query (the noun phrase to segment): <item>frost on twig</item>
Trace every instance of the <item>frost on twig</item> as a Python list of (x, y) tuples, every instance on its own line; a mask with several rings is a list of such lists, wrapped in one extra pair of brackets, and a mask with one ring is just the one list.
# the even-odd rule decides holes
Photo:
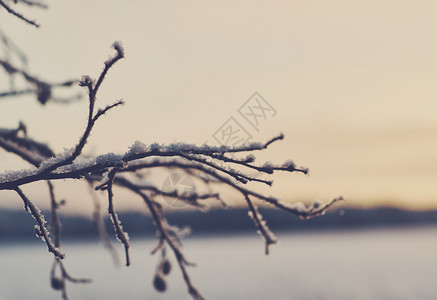
[(107, 183), (108, 199), (108, 213), (110, 214), (114, 227), (116, 234), (117, 239), (123, 243), (125, 250), (126, 266), (130, 266), (129, 247), (130, 247), (128, 234), (124, 231), (120, 221), (116, 212), (115, 211), (113, 203), (113, 190), (112, 192), (113, 181), (117, 171), (114, 167), (108, 175), (109, 179)]
[(253, 221), (257, 229), (259, 234), (265, 239), (265, 254), (268, 255), (269, 253), (269, 247), (271, 244), (275, 244), (277, 242), (276, 238), (272, 232), (271, 232), (266, 223), (263, 219), (257, 208), (253, 203), (247, 194), (246, 196), (245, 194), (245, 199), (248, 205), (249, 209), (248, 215)]
[[(0, 129), (0, 147), (28, 162), (32, 167), (16, 171), (3, 171), (0, 175), (0, 190), (15, 190), (23, 200), (25, 207), (37, 221), (36, 232), (45, 242), (48, 248), (55, 256), (51, 277), (53, 288), (61, 290), (64, 299), (67, 299), (65, 281), (85, 283), (89, 280), (74, 279), (68, 275), (61, 259), (65, 256), (59, 251), (61, 226), (58, 211), (61, 204), (55, 198), (52, 181), (69, 179), (83, 179), (95, 190), (101, 190), (107, 194), (108, 204), (108, 214), (113, 223), (116, 238), (121, 242), (125, 250), (126, 266), (130, 265), (128, 234), (124, 231), (114, 206), (114, 188), (125, 188), (142, 200), (153, 219), (157, 232), (158, 243), (151, 253), (161, 253), (153, 284), (158, 291), (164, 291), (166, 287), (166, 277), (171, 267), (168, 251), (172, 253), (181, 272), (189, 293), (193, 299), (204, 299), (193, 283), (188, 273), (188, 267), (193, 266), (184, 255), (182, 249), (182, 238), (185, 231), (168, 224), (160, 199), (161, 196), (177, 199), (186, 198), (189, 205), (198, 208), (207, 209), (206, 200), (215, 201), (226, 207), (218, 192), (201, 193), (196, 191), (190, 193), (163, 189), (144, 179), (142, 172), (158, 168), (170, 170), (176, 169), (191, 175), (207, 185), (214, 187), (221, 185), (238, 192), (247, 203), (249, 215), (253, 221), (256, 229), (265, 240), (265, 251), (268, 255), (269, 246), (276, 243), (276, 238), (259, 212), (254, 201), (270, 205), (304, 219), (320, 215), (342, 198), (337, 198), (325, 204), (315, 204), (308, 206), (301, 204), (291, 204), (270, 196), (266, 196), (248, 187), (247, 183), (252, 182), (271, 185), (272, 181), (261, 177), (280, 172), (308, 174), (308, 169), (300, 167), (290, 160), (283, 163), (257, 163), (255, 153), (269, 148), (272, 144), (284, 139), (284, 135), (280, 134), (264, 143), (257, 142), (236, 147), (224, 146), (196, 145), (184, 143), (173, 143), (165, 145), (157, 143), (134, 142), (124, 154), (109, 153), (93, 156), (82, 154), (97, 121), (110, 110), (124, 104), (121, 100), (100, 109), (95, 108), (98, 91), (111, 67), (124, 56), (124, 50), (119, 42), (113, 44), (115, 54), (106, 61), (102, 71), (96, 80), (85, 75), (79, 83), (87, 89), (89, 103), (87, 124), (77, 144), (56, 154), (46, 145), (28, 137), (26, 127), (21, 122), (16, 129)], [(47, 180), (51, 200), (52, 228), (54, 235), (54, 243), (51, 239), (43, 216), (39, 210), (24, 194), (20, 187), (27, 184)], [(94, 220), (103, 244), (113, 253), (115, 253), (104, 230), (99, 212), (100, 204), (95, 200)], [(55, 274), (58, 268), (61, 273), (60, 277)], [(11, 74), (17, 73), (16, 69), (12, 69)]]
[(46, 222), (39, 208), (29, 200), (19, 187), (16, 187), (15, 190), (24, 202), (25, 210), (31, 214), (38, 224), (39, 225), (35, 225), (35, 231), (36, 235), (42, 239), (47, 245), (49, 252), (53, 253), (58, 258), (62, 259), (66, 256), (61, 253), (59, 249), (54, 245), (49, 235), (49, 233), (45, 226)]
[(101, 207), (99, 198), (98, 198), (94, 189), (91, 181), (88, 181), (89, 192), (94, 204), (94, 210), (92, 216), (93, 221), (96, 231), (101, 242), (105, 249), (107, 249), (111, 256), (115, 265), (118, 267), (120, 263), (118, 255), (113, 246), (106, 230), (103, 218), (101, 211)]

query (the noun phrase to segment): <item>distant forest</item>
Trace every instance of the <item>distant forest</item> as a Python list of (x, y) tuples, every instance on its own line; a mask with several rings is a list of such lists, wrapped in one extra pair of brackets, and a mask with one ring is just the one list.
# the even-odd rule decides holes
[[(319, 230), (365, 228), (378, 227), (389, 227), (415, 225), (426, 225), (437, 224), (437, 211), (411, 211), (394, 208), (382, 208), (368, 209), (346, 208), (338, 210), (332, 210), (322, 217), (303, 220), (291, 216), (285, 212), (267, 208), (259, 208), (262, 214), (273, 230), (277, 232), (286, 231), (300, 231)], [(256, 234), (252, 221), (247, 214), (247, 210), (235, 208), (226, 210), (211, 210), (207, 212), (191, 211), (168, 213), (168, 220), (171, 225), (187, 226), (192, 229), (191, 236), (200, 236), (213, 233), (220, 234), (228, 234), (239, 233)], [(29, 237), (35, 235), (33, 231), (34, 221), (25, 211), (0, 209), (0, 242), (25, 239), (29, 242)], [(130, 236), (134, 238), (155, 237), (156, 229), (150, 216), (136, 212), (120, 212), (119, 217)], [(91, 218), (65, 215), (61, 217), (62, 223), (62, 236), (70, 239), (86, 237), (90, 239), (97, 239), (97, 235)], [(109, 233), (113, 233), (113, 225), (107, 217), (104, 223)], [(50, 212), (47, 211), (45, 214), (49, 220)]]

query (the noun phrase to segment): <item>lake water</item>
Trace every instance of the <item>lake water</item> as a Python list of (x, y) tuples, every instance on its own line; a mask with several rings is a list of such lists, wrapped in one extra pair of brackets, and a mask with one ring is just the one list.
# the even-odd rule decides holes
[[(272, 246), (270, 255), (265, 257), (263, 241), (255, 234), (231, 236), (218, 236), (207, 238), (187, 238), (184, 245), (186, 257), (197, 263), (197, 267), (189, 269), (193, 282), (207, 299), (336, 299), (388, 299), (437, 299), (437, 227), (375, 230), (359, 230), (278, 234), (279, 243)], [(68, 256), (65, 263), (71, 275), (93, 278), (93, 283), (81, 285), (68, 284), (70, 299), (190, 299), (180, 273), (175, 264), (168, 278), (168, 291), (163, 294), (156, 292), (151, 285), (157, 258), (148, 254), (155, 244), (154, 240), (133, 240), (131, 246), (132, 266), (115, 268), (109, 255), (101, 246), (95, 243), (65, 243), (63, 250)], [(0, 299), (60, 299), (60, 294), (49, 288), (49, 272), (52, 260), (43, 243), (0, 246)], [(121, 246), (117, 244), (117, 249), (122, 253)]]

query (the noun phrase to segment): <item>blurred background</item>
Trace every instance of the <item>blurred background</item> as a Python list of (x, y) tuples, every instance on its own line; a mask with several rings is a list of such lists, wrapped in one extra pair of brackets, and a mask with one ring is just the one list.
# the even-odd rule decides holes
[[(284, 213), (262, 210), (268, 223), (280, 233), (280, 244), (273, 247), (271, 257), (263, 258), (263, 243), (255, 234), (240, 197), (227, 191), (220, 191), (235, 210), (223, 212), (170, 214), (178, 225), (190, 224), (194, 237), (187, 239), (187, 254), (200, 265), (193, 276), (208, 299), (264, 299), (275, 290), (279, 299), (434, 299), (437, 295), (433, 286), (437, 274), (435, 261), (437, 206), (437, 87), (437, 3), (431, 0), (409, 1), (274, 1), (80, 1), (48, 1), (49, 9), (15, 6), (28, 18), (37, 20), (41, 27), (37, 29), (0, 10), (0, 28), (28, 57), (28, 72), (52, 83), (79, 78), (83, 75), (98, 76), (107, 57), (114, 52), (109, 46), (118, 39), (124, 46), (127, 57), (112, 68), (99, 92), (97, 106), (103, 107), (123, 98), (127, 104), (112, 111), (98, 122), (85, 149), (86, 154), (125, 153), (135, 141), (168, 143), (180, 141), (199, 144), (220, 144), (214, 136), (231, 117), (246, 131), (252, 141), (264, 142), (280, 133), (286, 138), (257, 156), (260, 162), (293, 160), (296, 164), (310, 169), (309, 176), (298, 174), (280, 174), (269, 177), (275, 184), (270, 188), (254, 185), (253, 189), (289, 202), (318, 200), (324, 202), (341, 195), (347, 200), (325, 216), (304, 222)], [(76, 144), (86, 125), (88, 103), (86, 99), (66, 105), (52, 103), (42, 106), (32, 96), (0, 98), (0, 128), (16, 128), (20, 120), (27, 124), (29, 137), (46, 143), (59, 152)], [(116, 190), (116, 207), (126, 215), (122, 221), (138, 236), (138, 265), (130, 273), (110, 280), (124, 285), (127, 278), (141, 280), (146, 286), (132, 285), (129, 289), (132, 298), (162, 298), (150, 286), (156, 259), (147, 255), (153, 243), (143, 238), (155, 235), (150, 219), (133, 211), (146, 213), (141, 200)], [(9, 241), (19, 236), (33, 236), (32, 220), (23, 213), (21, 202), (13, 192), (1, 191), (0, 248), (2, 263), (13, 253), (21, 259), (13, 262), (22, 275), (24, 268), (50, 269), (50, 257), (40, 242), (31, 250), (36, 255), (24, 266), (27, 249), (20, 255)], [(76, 181), (56, 182), (57, 197), (68, 201), (62, 211), (67, 237), (74, 238), (93, 227), (89, 218), (93, 207), (86, 184)], [(255, 128), (239, 111), (256, 91), (273, 111)], [(81, 265), (86, 270), (87, 261), (105, 255), (90, 239), (87, 249), (71, 242), (71, 265)], [(42, 209), (49, 208), (45, 184), (31, 184), (23, 188)], [(0, 172), (28, 167), (27, 163), (0, 149)], [(29, 274), (27, 278), (45, 299), (59, 296), (45, 284), (47, 271), (43, 276)], [(92, 293), (105, 287), (97, 283), (88, 287), (72, 287), (73, 299), (95, 299)], [(162, 299), (188, 299), (181, 278), (174, 274), (171, 283), (180, 284)], [(2, 280), (0, 299), (28, 299), (30, 294), (14, 294), (9, 280)], [(160, 186), (168, 175), (159, 172), (151, 178)], [(9, 89), (9, 81), (2, 73), (0, 79), (0, 91)], [(62, 96), (85, 92), (80, 87), (59, 92)], [(227, 235), (238, 231), (246, 237), (241, 240)], [(212, 239), (208, 232), (215, 232), (221, 236)], [(11, 221), (25, 225), (11, 227)], [(99, 268), (109, 267), (102, 261)]]

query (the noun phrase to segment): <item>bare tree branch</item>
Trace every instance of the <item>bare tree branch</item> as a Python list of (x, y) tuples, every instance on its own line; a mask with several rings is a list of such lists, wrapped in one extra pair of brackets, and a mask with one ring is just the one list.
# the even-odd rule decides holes
[[(342, 198), (336, 198), (323, 205), (315, 204), (308, 206), (299, 203), (291, 204), (270, 196), (265, 196), (247, 187), (246, 183), (251, 181), (271, 185), (271, 181), (257, 177), (261, 175), (269, 175), (278, 172), (295, 172), (307, 174), (309, 169), (298, 167), (290, 160), (280, 164), (267, 163), (258, 165), (252, 152), (265, 150), (273, 143), (284, 138), (283, 133), (263, 143), (253, 143), (237, 147), (223, 146), (199, 146), (183, 143), (174, 143), (167, 145), (153, 143), (147, 145), (137, 140), (124, 154), (109, 153), (96, 156), (89, 156), (82, 154), (91, 132), (98, 120), (110, 110), (122, 104), (121, 100), (96, 111), (95, 106), (97, 93), (111, 67), (125, 55), (120, 43), (114, 43), (115, 55), (107, 60), (97, 80), (85, 75), (80, 82), (80, 86), (87, 87), (89, 103), (87, 125), (76, 146), (56, 154), (46, 145), (28, 137), (26, 126), (22, 123), (15, 129), (0, 129), (0, 147), (30, 163), (32, 167), (27, 169), (0, 173), (0, 190), (14, 190), (19, 194), (25, 205), (25, 210), (30, 212), (37, 222), (36, 232), (46, 243), (50, 252), (56, 256), (51, 273), (52, 287), (61, 291), (63, 299), (68, 299), (65, 282), (86, 283), (89, 279), (73, 279), (67, 272), (61, 260), (64, 256), (59, 249), (61, 242), (61, 225), (58, 213), (59, 205), (55, 197), (52, 181), (62, 179), (84, 179), (97, 190), (107, 191), (108, 213), (113, 223), (116, 237), (123, 245), (125, 250), (126, 266), (130, 265), (128, 234), (123, 229), (114, 207), (114, 187), (121, 187), (139, 196), (144, 202), (152, 217), (157, 230), (158, 243), (151, 253), (161, 251), (161, 255), (153, 284), (158, 291), (164, 291), (166, 287), (166, 276), (171, 265), (166, 256), (166, 246), (172, 251), (180, 269), (189, 293), (193, 299), (205, 299), (194, 285), (187, 271), (187, 266), (194, 266), (185, 257), (182, 251), (182, 241), (183, 231), (176, 227), (168, 224), (162, 207), (157, 200), (157, 196), (169, 197), (173, 199), (188, 199), (187, 204), (205, 209), (204, 201), (210, 199), (218, 201), (225, 206), (218, 192), (203, 193), (161, 189), (152, 183), (145, 182), (141, 175), (143, 170), (157, 168), (178, 169), (199, 179), (206, 185), (224, 185), (240, 193), (248, 205), (248, 210), (256, 228), (265, 241), (265, 251), (267, 255), (270, 245), (276, 243), (276, 239), (254, 204), (255, 199), (304, 219), (320, 215)], [(45, 225), (45, 220), (38, 208), (25, 196), (20, 187), (27, 184), (47, 180), (50, 196), (52, 227), (54, 235), (54, 244)], [(113, 249), (106, 235), (100, 214), (99, 203), (95, 200), (95, 209), (93, 218), (104, 246), (114, 253)], [(29, 81), (41, 85), (41, 81), (12, 66), (6, 61), (0, 60), (0, 64), (8, 74), (21, 74)], [(247, 175), (248, 170), (257, 172), (257, 175)], [(55, 276), (58, 267), (61, 273), (61, 277)]]
[(94, 210), (92, 216), (93, 222), (100, 240), (104, 247), (104, 248), (108, 250), (112, 258), (115, 265), (118, 266), (120, 265), (119, 257), (112, 244), (109, 237), (105, 227), (103, 217), (101, 213), (101, 207), (100, 202), (98, 198), (92, 185), (92, 181), (89, 179), (87, 179), (90, 194), (93, 201), (94, 206)]
[(37, 221), (38, 225), (35, 225), (35, 232), (37, 236), (41, 237), (43, 241), (47, 244), (48, 251), (52, 253), (57, 257), (61, 259), (65, 257), (53, 243), (49, 236), (49, 233), (45, 226), (46, 222), (39, 208), (29, 200), (19, 187), (16, 187), (15, 190), (23, 200), (26, 212), (29, 212), (34, 218)]
[(123, 243), (125, 250), (126, 266), (130, 266), (129, 247), (130, 248), (128, 235), (125, 233), (122, 227), (114, 208), (113, 201), (113, 190), (112, 192), (113, 181), (117, 171), (116, 167), (109, 172), (109, 178), (107, 186), (108, 196), (108, 213), (110, 214), (114, 227), (116, 233), (116, 237)]
[[(34, 21), (27, 18), (20, 13), (14, 10), (9, 6), (2, 0), (0, 0), (0, 6), (4, 7), (8, 13), (9, 13), (26, 22), (27, 23), (36, 27), (39, 27), (39, 24), (38, 24)], [(25, 2), (32, 2), (30, 1), (23, 1)], [(27, 4), (29, 3), (25, 3)]]
[[(20, 90), (13, 90), (0, 93), (0, 98), (4, 98), (14, 96), (19, 96), (33, 93), (37, 96), (37, 100), (43, 105), (47, 103), (50, 100), (54, 98), (53, 93), (53, 89), (61, 87), (71, 87), (79, 82), (76, 80), (68, 80), (63, 82), (57, 83), (50, 83), (42, 80), (30, 74), (26, 71), (17, 67), (13, 66), (10, 62), (6, 60), (0, 59), (0, 66), (5, 72), (11, 76), (14, 75), (19, 75), (23, 77), (32, 87), (31, 89), (28, 88)], [(67, 98), (63, 100), (68, 102), (73, 101), (79, 97), (77, 94), (71, 98)]]

